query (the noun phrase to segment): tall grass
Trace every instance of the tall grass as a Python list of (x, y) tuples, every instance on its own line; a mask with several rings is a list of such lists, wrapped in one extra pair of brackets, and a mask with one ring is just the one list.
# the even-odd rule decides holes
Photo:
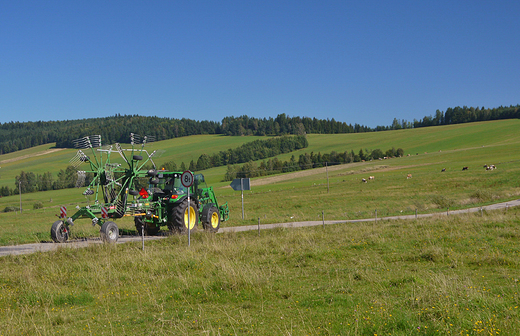
[(513, 335), (520, 328), (519, 299), (519, 267), (520, 209), (498, 212), (434, 218), (416, 221), (384, 221), (295, 229), (280, 229), (269, 231), (224, 234), (195, 234), (189, 248), (186, 236), (174, 236), (147, 244), (144, 252), (139, 244), (93, 245), (85, 249), (62, 248), (54, 252), (0, 258), (0, 335), (68, 334), (213, 335), (257, 334), (262, 335), (327, 335), (492, 334)]

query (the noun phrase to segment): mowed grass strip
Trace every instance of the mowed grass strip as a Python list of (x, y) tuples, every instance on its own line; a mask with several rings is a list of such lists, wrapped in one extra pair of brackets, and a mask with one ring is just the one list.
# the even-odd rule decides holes
[(93, 245), (84, 249), (63, 248), (53, 252), (0, 258), (0, 322), (2, 335), (51, 334), (225, 335), (306, 335), (404, 335), (415, 334), (514, 335), (520, 328), (519, 303), (519, 267), (520, 209), (489, 213), (424, 219), (416, 221), (385, 221), (266, 231), (224, 234), (194, 234), (189, 248), (186, 236), (173, 236), (160, 241), (147, 242), (144, 253), (139, 243), (113, 246)]

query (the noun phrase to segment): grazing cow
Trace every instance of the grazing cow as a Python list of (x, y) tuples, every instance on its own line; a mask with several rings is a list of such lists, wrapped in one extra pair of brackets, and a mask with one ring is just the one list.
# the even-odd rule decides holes
[(363, 183), (367, 183), (367, 180), (364, 178), (362, 178), (362, 181)]
[(412, 178), (412, 174), (408, 174), (407, 176), (407, 180), (408, 179)]
[(446, 170), (446, 168), (442, 168), (441, 172), (445, 172)]
[(466, 166), (462, 168), (462, 171), (467, 170), (470, 168)]
[(486, 170), (492, 170), (496, 169), (496, 166), (494, 165), (490, 165), (486, 167)]
[(376, 178), (373, 176), (369, 176), (369, 180), (373, 180)]

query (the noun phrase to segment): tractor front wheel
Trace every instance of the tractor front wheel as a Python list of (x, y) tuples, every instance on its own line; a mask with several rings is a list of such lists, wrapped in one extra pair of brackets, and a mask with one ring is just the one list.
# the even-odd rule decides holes
[(117, 226), (114, 222), (110, 221), (106, 221), (102, 226), (100, 230), (101, 239), (105, 242), (110, 243), (116, 243), (118, 239), (119, 235), (119, 231)]
[(220, 215), (218, 210), (215, 206), (211, 206), (204, 215), (203, 218), (204, 219), (203, 224), (205, 230), (212, 232), (216, 232), (219, 230), (220, 224)]
[(54, 222), (51, 228), (51, 237), (54, 242), (59, 243), (64, 243), (68, 240), (69, 234), (68, 229), (65, 224), (63, 220), (59, 220)]
[[(182, 233), (187, 233), (189, 229), (191, 233), (196, 230), (199, 219), (199, 213), (197, 209), (196, 203), (192, 200), (190, 200), (190, 205), (189, 207), (187, 199), (181, 203), (174, 207), (171, 212), (171, 217), (168, 226), (171, 232), (176, 230)], [(189, 224), (188, 221), (188, 212), (189, 214)]]

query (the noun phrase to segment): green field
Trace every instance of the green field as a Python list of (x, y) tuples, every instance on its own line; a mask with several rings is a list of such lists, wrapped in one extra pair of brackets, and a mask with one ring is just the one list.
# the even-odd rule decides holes
[[(258, 222), (267, 223), (313, 220), (321, 220), (323, 211), (326, 219), (351, 219), (373, 217), (377, 209), (378, 216), (432, 212), (471, 207), (517, 198), (520, 193), (520, 154), (517, 150), (520, 144), (520, 119), (372, 133), (325, 135), (312, 134), (308, 136), (309, 148), (279, 156), (282, 161), (306, 152), (325, 153), (365, 149), (404, 148), (405, 157), (379, 161), (354, 163), (268, 177), (252, 179), (252, 190), (244, 193), (245, 219), (242, 219), (241, 194), (229, 188), (229, 182), (222, 182), (226, 166), (203, 171), (209, 184), (214, 186), (220, 203), (228, 202), (231, 212), (231, 219), (222, 225), (229, 226), (245, 225)], [(48, 233), (60, 206), (65, 205), (71, 214), (76, 206), (83, 206), (93, 201), (83, 197), (81, 188), (22, 194), (23, 213), (1, 213), (2, 225), (10, 227), (1, 234), (0, 245), (48, 240)], [(258, 138), (256, 137), (231, 137), (207, 135), (174, 139), (150, 144), (151, 149), (165, 152), (156, 161), (158, 165), (169, 160), (189, 162), (203, 153), (211, 154)], [(39, 173), (64, 169), (74, 154), (74, 150), (65, 150), (43, 155), (37, 155), (51, 146), (42, 146), (0, 157), (1, 184), (14, 186), (14, 177), (22, 169)], [(72, 232), (76, 237), (98, 236), (97, 228), (92, 228), (89, 220), (78, 220)], [(0, 211), (8, 206), (20, 206), (20, 197), (16, 195), (0, 198)], [(133, 229), (132, 220), (117, 221), (120, 228)], [(499, 169), (492, 171), (485, 171), (483, 164), (495, 164)], [(37, 210), (32, 209), (35, 202), (42, 202), (45, 208)], [(373, 181), (362, 183), (361, 178), (376, 177)], [(469, 170), (461, 171), (467, 165)], [(405, 178), (412, 173), (412, 179)], [(22, 159), (6, 162), (18, 158)]]
[(0, 258), (0, 335), (331, 335), (515, 335), (520, 327), (519, 262), (520, 208), (497, 212), (405, 221), (384, 221), (264, 231), (224, 234), (195, 233), (188, 248), (186, 236), (171, 236), (160, 241), (148, 242), (143, 252), (139, 243), (116, 245), (94, 245), (81, 249), (63, 248), (53, 252)]
[[(217, 234), (195, 233), (188, 248), (186, 236), (174, 235), (160, 241), (147, 242), (145, 252), (137, 242), (117, 246), (95, 245), (79, 250), (64, 248), (52, 252), (0, 258), (0, 335), (249, 335), (447, 335), (514, 335), (520, 328), (519, 262), (520, 208), (504, 211), (405, 221), (380, 221), (293, 229)], [(228, 202), (232, 217), (221, 226), (316, 220), (367, 218), (403, 214), (441, 212), (516, 199), (520, 193), (519, 119), (489, 122), (363, 134), (309, 135), (309, 148), (279, 157), (283, 160), (302, 153), (397, 148), (405, 149), (406, 157), (356, 163), (252, 179), (252, 190), (244, 193), (245, 220), (241, 216), (241, 194), (222, 181), (226, 166), (203, 171), (221, 202)], [(0, 213), (0, 245), (50, 241), (50, 227), (63, 204), (71, 211), (88, 203), (80, 188), (22, 195), (23, 212)], [(22, 169), (39, 173), (64, 169), (75, 151), (67, 150), (36, 156), (52, 146), (40, 147), (0, 157), (1, 185), (14, 185), (14, 177)], [(251, 137), (196, 136), (155, 143), (152, 148), (165, 151), (156, 163), (172, 160), (188, 162), (204, 152), (209, 154), (256, 139)], [(90, 226), (90, 220), (78, 220), (72, 229), (73, 238), (99, 237), (99, 228)], [(19, 195), (0, 198), (0, 208), (19, 205)], [(130, 231), (134, 229), (132, 220), (117, 220), (118, 227)], [(483, 164), (495, 164), (498, 170), (486, 171)], [(44, 209), (33, 210), (31, 205), (40, 200)], [(376, 177), (366, 184), (360, 180), (370, 176)]]

